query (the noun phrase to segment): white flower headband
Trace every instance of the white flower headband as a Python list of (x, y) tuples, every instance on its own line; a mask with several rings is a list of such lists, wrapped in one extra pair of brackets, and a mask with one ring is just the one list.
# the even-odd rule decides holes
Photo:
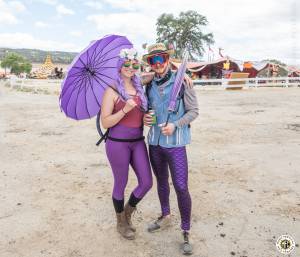
[(138, 53), (136, 49), (132, 48), (130, 49), (123, 49), (121, 50), (119, 55), (121, 58), (125, 58), (130, 60), (137, 59), (138, 59)]

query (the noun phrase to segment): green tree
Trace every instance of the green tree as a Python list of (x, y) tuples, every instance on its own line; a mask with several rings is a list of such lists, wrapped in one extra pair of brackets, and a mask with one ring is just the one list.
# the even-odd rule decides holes
[(204, 45), (210, 45), (214, 43), (213, 34), (209, 33), (205, 34), (201, 28), (209, 23), (208, 22), (205, 16), (201, 15), (195, 11), (190, 11), (184, 12), (180, 12), (179, 17), (175, 17), (171, 14), (162, 14), (158, 19), (156, 24), (157, 26), (156, 30), (157, 32), (157, 42), (163, 42), (166, 44), (172, 44), (175, 51), (175, 57), (178, 58), (182, 57), (183, 52), (186, 46), (189, 45), (189, 56), (192, 60), (196, 60), (203, 56), (204, 50)]
[(11, 69), (11, 73), (19, 74), (23, 72), (30, 73), (32, 66), (24, 57), (15, 53), (8, 53), (1, 62), (1, 67), (4, 68), (9, 68)]

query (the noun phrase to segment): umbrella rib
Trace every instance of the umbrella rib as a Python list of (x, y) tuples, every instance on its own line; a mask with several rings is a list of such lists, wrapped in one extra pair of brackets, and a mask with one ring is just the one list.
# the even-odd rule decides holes
[(80, 86), (77, 86), (78, 90), (76, 98), (75, 113), (77, 121), (78, 120), (77, 107), (78, 98), (80, 93), (84, 88), (84, 84), (86, 83), (84, 83), (86, 78), (88, 78), (87, 74), (80, 82), (82, 82), (78, 85)]
[(81, 62), (84, 67), (86, 67), (86, 65), (82, 60), (80, 56), (79, 58), (80, 63)]
[[(86, 74), (82, 74), (78, 76), (72, 83), (73, 85), (73, 83), (76, 84), (85, 77), (88, 76)], [(63, 87), (62, 96), (63, 97), (65, 93), (70, 87), (68, 87), (65, 91)], [(74, 90), (78, 87), (75, 85), (76, 86), (72, 89)]]
[[(88, 86), (87, 88), (84, 93), (85, 93), (85, 103), (86, 109), (89, 117), (90, 119), (91, 115), (88, 109), (87, 100), (87, 92)], [(88, 77), (88, 79), (89, 79), (89, 78)]]
[(81, 80), (81, 83), (77, 93), (76, 99), (75, 104), (76, 102), (75, 107), (75, 112), (76, 120), (78, 120), (77, 109), (78, 95), (79, 97), (80, 90), (84, 80)]
[(76, 118), (78, 121), (77, 106), (77, 105), (79, 94), (80, 93), (83, 88), (84, 90), (84, 86), (82, 88), (82, 85), (84, 85), (83, 81), (84, 83), (84, 79), (88, 78), (89, 79), (88, 75), (87, 77), (86, 75), (85, 78), (81, 80), (81, 83), (79, 88), (78, 91), (76, 98), (75, 112)]
[[(102, 53), (103, 49), (103, 47), (97, 54), (96, 51), (97, 50), (99, 45), (103, 40), (102, 38), (100, 41), (96, 43), (96, 47), (94, 49), (92, 57), (93, 55), (93, 60), (91, 57), (92, 60), (91, 61), (96, 59), (98, 56), (98, 55)], [(109, 43), (114, 40), (112, 39)], [(96, 56), (95, 54), (96, 52)]]
[(106, 89), (103, 85), (102, 86), (100, 81), (99, 83), (99, 80), (103, 82), (109, 87), (115, 91), (119, 96), (120, 94), (115, 88), (110, 85), (105, 81), (100, 78), (101, 77), (95, 76), (95, 78), (97, 81), (102, 87), (102, 88)]
[(122, 95), (113, 87), (99, 77), (97, 76), (95, 76), (95, 78), (97, 81), (102, 87), (102, 88), (107, 89), (102, 85), (101, 84), (98, 80), (98, 79), (102, 81), (109, 87), (113, 90), (120, 96)]
[[(105, 47), (109, 46), (115, 39), (113, 39), (109, 42), (108, 43), (108, 44), (99, 51), (96, 55), (94, 61), (97, 57), (98, 58), (99, 55), (102, 54), (103, 51)], [(100, 41), (99, 42), (97, 46), (98, 47), (101, 42), (103, 39)]]
[(75, 69), (82, 69), (82, 67), (73, 66), (72, 69), (74, 68)]
[[(74, 85), (73, 89), (72, 87), (67, 88), (63, 93), (62, 96), (63, 97), (66, 92), (70, 89), (72, 90), (71, 96), (73, 93), (79, 86), (80, 81), (84, 78), (84, 73), (82, 76), (77, 78), (78, 79), (73, 81)], [(68, 103), (67, 104), (68, 106)]]
[[(95, 43), (96, 46), (94, 48), (93, 52), (93, 51), (90, 60), (91, 63), (93, 59), (97, 48), (99, 44), (99, 41), (98, 44), (97, 43)], [(96, 44), (97, 44), (97, 45)]]
[[(89, 80), (89, 85), (92, 90), (94, 97), (99, 107), (101, 106), (99, 101), (98, 100), (96, 96), (92, 82), (90, 77), (88, 78)], [(98, 80), (97, 82), (99, 83)]]
[(87, 57), (87, 66), (88, 68), (90, 64), (89, 55), (89, 51), (88, 50), (86, 51)]
[(119, 45), (113, 48), (108, 51), (102, 56), (100, 57), (102, 57), (101, 62), (105, 56), (112, 51), (122, 46), (128, 46), (126, 45), (131, 46), (133, 45), (131, 44), (119, 44)]
[(94, 67), (98, 67), (97, 66), (102, 64), (110, 60), (117, 58), (120, 58), (118, 56), (114, 56), (105, 60), (101, 60), (100, 62), (95, 63)]
[[(76, 84), (75, 90), (73, 87), (73, 91), (72, 91), (70, 96), (67, 102), (66, 107), (66, 113), (68, 117), (68, 106), (71, 98), (73, 94), (74, 93), (77, 86)], [(75, 83), (77, 84), (80, 82), (78, 81)], [(75, 108), (75, 113), (76, 111), (76, 106)]]
[[(110, 79), (115, 80), (115, 78), (110, 77), (104, 74), (99, 72), (99, 73), (96, 74), (98, 75), (95, 74), (94, 76), (100, 75), (101, 75)], [(100, 78), (99, 76), (98, 78)], [(108, 85), (108, 84), (107, 83), (107, 85)]]
[[(89, 83), (93, 93), (95, 99), (99, 107), (100, 107), (100, 104), (97, 98), (92, 84), (90, 80), (89, 79)], [(98, 81), (97, 82), (100, 84)], [(101, 86), (103, 87), (102, 84)]]
[[(103, 60), (108, 54), (109, 53), (114, 50), (122, 46), (128, 46), (126, 45), (131, 46), (133, 45), (131, 44), (119, 44), (119, 45), (113, 48), (108, 51), (103, 55), (101, 57), (97, 63), (96, 61), (96, 65), (103, 63)], [(115, 56), (118, 57), (118, 56), (119, 55)]]
[(75, 77), (79, 76), (85, 72), (82, 70), (77, 72), (76, 72), (70, 75), (69, 74), (69, 78), (71, 78), (75, 76)]

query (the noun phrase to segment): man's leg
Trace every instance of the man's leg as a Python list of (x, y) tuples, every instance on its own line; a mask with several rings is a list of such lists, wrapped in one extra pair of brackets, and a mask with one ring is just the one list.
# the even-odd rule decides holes
[(168, 165), (161, 147), (159, 146), (149, 146), (149, 150), (150, 160), (154, 173), (157, 179), (157, 189), (160, 202), (161, 206), (161, 211), (162, 215), (148, 226), (148, 231), (153, 232), (169, 227), (171, 224), (170, 213), (169, 198), (170, 190), (168, 180)]
[(193, 248), (189, 241), (189, 236), (191, 213), (191, 198), (188, 189), (188, 167), (186, 151), (186, 147), (178, 147), (176, 148), (170, 148), (166, 149), (167, 153), (169, 166), (174, 187), (177, 195), (177, 199), (181, 217), (181, 227), (183, 231), (183, 242), (181, 246), (184, 255), (188, 255), (192, 254)]
[(168, 162), (174, 187), (177, 195), (178, 205), (180, 211), (181, 219), (181, 228), (185, 231), (189, 231), (190, 227), (191, 211), (191, 199), (188, 188), (188, 167), (186, 151), (185, 147), (177, 147), (175, 148), (167, 148), (164, 150), (168, 153), (167, 156)]
[(169, 175), (168, 172), (168, 168), (167, 161), (164, 157), (164, 154), (160, 146), (151, 146), (150, 144), (149, 148), (149, 152), (150, 160), (152, 167), (154, 173), (157, 179), (157, 189), (161, 207), (162, 216), (166, 216), (166, 215), (170, 214), (170, 210), (169, 199), (170, 190), (168, 180)]

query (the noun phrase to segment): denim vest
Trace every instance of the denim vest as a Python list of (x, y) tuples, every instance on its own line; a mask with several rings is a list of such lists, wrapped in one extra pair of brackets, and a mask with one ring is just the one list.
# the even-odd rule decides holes
[[(158, 125), (166, 122), (168, 114), (168, 108), (170, 97), (174, 83), (175, 79), (175, 75), (173, 72), (169, 80), (165, 82), (164, 90), (162, 96), (160, 95), (157, 83), (155, 80), (152, 80), (150, 87), (148, 91), (148, 99), (151, 109), (155, 110), (155, 114), (157, 119), (157, 123), (150, 128), (149, 132), (147, 137), (149, 145), (159, 145), (166, 148), (179, 147), (184, 146), (190, 143), (191, 136), (190, 133), (190, 129), (188, 125), (181, 127), (176, 127), (172, 135), (166, 136), (161, 133), (161, 129)], [(169, 123), (173, 123), (175, 121), (179, 119), (185, 114), (185, 110), (184, 106), (183, 97), (178, 97), (176, 101), (176, 105), (175, 112), (170, 113)]]

